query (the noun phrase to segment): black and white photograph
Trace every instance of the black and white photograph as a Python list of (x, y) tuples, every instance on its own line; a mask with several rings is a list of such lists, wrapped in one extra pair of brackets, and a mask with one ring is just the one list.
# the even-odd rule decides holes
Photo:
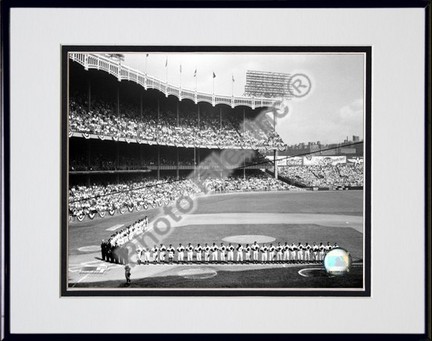
[(370, 180), (370, 48), (360, 47), (304, 48), (211, 48), (199, 47), (133, 48), (78, 46), (63, 46), (63, 124), (62, 294), (67, 295), (117, 294), (148, 295), (181, 294), (212, 295), (323, 295), (370, 296), (370, 194), (368, 187)]

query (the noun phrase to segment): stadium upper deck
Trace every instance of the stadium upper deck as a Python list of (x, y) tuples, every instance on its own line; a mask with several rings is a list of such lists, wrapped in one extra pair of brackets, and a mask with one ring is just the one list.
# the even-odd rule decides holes
[(145, 90), (150, 89), (154, 89), (162, 92), (167, 97), (171, 95), (177, 97), (180, 101), (184, 99), (192, 100), (196, 104), (200, 102), (204, 102), (214, 105), (223, 104), (228, 105), (232, 108), (239, 106), (246, 106), (252, 109), (272, 106), (278, 99), (227, 96), (219, 95), (195, 91), (186, 89), (169, 84), (142, 72), (121, 64), (115, 61), (97, 54), (81, 53), (70, 53), (69, 58), (83, 66), (85, 70), (94, 69), (104, 71), (114, 76), (120, 81), (126, 80), (134, 82), (142, 86)]
[(71, 59), (78, 62), (69, 65), (70, 86), (69, 97), (69, 136), (155, 145), (161, 145), (191, 148), (234, 149), (285, 149), (285, 144), (275, 130), (273, 107), (267, 108), (276, 100), (231, 97), (228, 105), (226, 97), (195, 92), (193, 99), (188, 95), (189, 91), (174, 87), (98, 55), (71, 54)]

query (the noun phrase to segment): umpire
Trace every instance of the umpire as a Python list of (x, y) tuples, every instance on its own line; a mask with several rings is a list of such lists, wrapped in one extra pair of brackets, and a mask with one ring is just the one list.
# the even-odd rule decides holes
[(105, 241), (103, 240), (102, 239), (101, 246), (101, 252), (102, 260), (107, 260), (107, 246)]

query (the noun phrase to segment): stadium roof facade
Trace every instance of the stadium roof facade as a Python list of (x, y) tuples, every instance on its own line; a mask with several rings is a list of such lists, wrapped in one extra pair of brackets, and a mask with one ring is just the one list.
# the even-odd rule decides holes
[(196, 104), (200, 102), (207, 102), (214, 106), (220, 104), (224, 104), (234, 108), (240, 106), (245, 106), (253, 109), (272, 106), (278, 99), (274, 98), (241, 97), (221, 95), (200, 92), (179, 87), (160, 80), (142, 72), (121, 64), (121, 62), (97, 54), (78, 52), (72, 52), (68, 54), (70, 59), (82, 65), (86, 70), (95, 69), (109, 73), (121, 81), (125, 80), (134, 82), (140, 85), (145, 89), (155, 89), (165, 94), (166, 98), (171, 95), (176, 97), (180, 100), (187, 99), (194, 101)]

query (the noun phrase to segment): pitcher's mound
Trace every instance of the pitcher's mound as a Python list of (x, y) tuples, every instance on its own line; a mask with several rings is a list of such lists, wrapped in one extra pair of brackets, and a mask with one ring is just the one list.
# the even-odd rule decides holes
[(229, 243), (251, 244), (255, 242), (260, 243), (268, 243), (272, 242), (276, 239), (274, 238), (269, 236), (261, 235), (237, 235), (235, 236), (231, 236), (223, 238), (222, 240)]

